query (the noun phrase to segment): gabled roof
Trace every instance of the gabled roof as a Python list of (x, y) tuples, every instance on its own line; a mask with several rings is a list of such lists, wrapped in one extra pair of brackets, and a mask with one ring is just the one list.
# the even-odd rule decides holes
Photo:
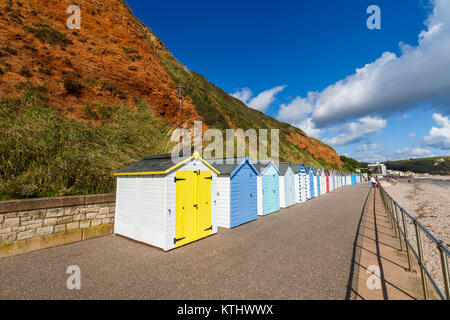
[(178, 167), (188, 162), (193, 159), (199, 159), (207, 166), (212, 170), (218, 174), (220, 173), (219, 171), (199, 156), (199, 154), (196, 150), (193, 155), (189, 156), (183, 156), (182, 154), (177, 158), (172, 158), (172, 154), (165, 154), (161, 155), (147, 156), (143, 157), (141, 161), (132, 164), (119, 171), (118, 173), (114, 173), (115, 176), (132, 175), (159, 175), (166, 174), (172, 171)]
[[(214, 166), (220, 173), (220, 175), (225, 176), (229, 176), (231, 177), (238, 172), (241, 167), (245, 165), (245, 163), (248, 163), (250, 167), (255, 173), (257, 175), (259, 175), (259, 172), (253, 165), (249, 160), (247, 156), (243, 158), (242, 157), (240, 158), (208, 159), (206, 161), (214, 165)], [(232, 160), (233, 163), (227, 163), (227, 159), (228, 160)], [(223, 162), (221, 163), (216, 163), (218, 162)]]
[(315, 174), (314, 168), (310, 165), (309, 164), (306, 168), (306, 172), (309, 173), (313, 172), (311, 173)]
[(295, 174), (299, 172), (302, 165), (303, 164), (294, 163), (296, 164), (291, 164), (291, 167), (294, 173)]
[(304, 164), (301, 164), (300, 167), (299, 171), (297, 172), (305, 174), (308, 173)]
[(253, 162), (252, 160), (252, 164), (261, 175), (271, 166), (273, 166), (278, 173), (279, 175), (280, 173), (280, 171), (279, 170), (271, 160), (258, 160), (257, 162)]
[(290, 166), (291, 168), (291, 163), (289, 162), (280, 162), (279, 165), (279, 169), (280, 175), (284, 176), (289, 168)]

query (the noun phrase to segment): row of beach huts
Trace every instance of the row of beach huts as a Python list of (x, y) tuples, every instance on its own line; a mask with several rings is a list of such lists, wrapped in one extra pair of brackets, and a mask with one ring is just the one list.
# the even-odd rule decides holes
[(218, 227), (232, 228), (257, 219), (258, 217), (270, 214), (291, 206), (323, 195), (340, 187), (361, 182), (364, 178), (358, 174), (348, 173), (285, 162), (280, 162), (277, 167), (273, 161), (251, 162), (248, 157), (229, 159), (202, 159), (197, 151), (191, 156), (182, 157), (175, 165), (170, 154), (144, 157), (141, 161), (128, 166), (117, 173), (116, 210), (114, 233), (138, 241), (160, 248), (166, 251), (200, 239), (217, 232)]

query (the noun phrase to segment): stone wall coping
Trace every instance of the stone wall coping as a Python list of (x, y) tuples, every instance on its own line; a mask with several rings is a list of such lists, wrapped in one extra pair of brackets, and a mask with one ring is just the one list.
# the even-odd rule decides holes
[(14, 200), (0, 201), (0, 214), (5, 213), (21, 211), (27, 211), (34, 210), (55, 208), (62, 207), (67, 207), (81, 205), (98, 204), (100, 203), (115, 202), (115, 194), (114, 193), (110, 194), (100, 194), (86, 195), (70, 196), (56, 197), (40, 198), (24, 199)]

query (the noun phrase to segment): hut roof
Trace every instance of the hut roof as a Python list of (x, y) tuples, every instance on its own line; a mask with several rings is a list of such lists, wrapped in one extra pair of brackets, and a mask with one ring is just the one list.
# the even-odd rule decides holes
[(172, 154), (167, 154), (147, 156), (144, 157), (139, 161), (128, 166), (113, 175), (119, 176), (122, 175), (138, 175), (161, 174), (166, 174), (192, 159), (199, 159), (219, 175), (219, 171), (210, 164), (200, 157), (198, 152), (196, 150), (193, 155), (189, 156), (188, 155), (184, 156), (181, 153), (179, 157), (172, 158)]

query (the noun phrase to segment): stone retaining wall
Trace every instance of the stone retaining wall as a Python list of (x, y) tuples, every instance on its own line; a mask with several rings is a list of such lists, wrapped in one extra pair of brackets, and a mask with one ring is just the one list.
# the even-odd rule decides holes
[(115, 194), (102, 194), (98, 195), (75, 196), (5, 201), (0, 201), (0, 258), (20, 254), (27, 252), (89, 239), (100, 236), (112, 234), (115, 210)]

